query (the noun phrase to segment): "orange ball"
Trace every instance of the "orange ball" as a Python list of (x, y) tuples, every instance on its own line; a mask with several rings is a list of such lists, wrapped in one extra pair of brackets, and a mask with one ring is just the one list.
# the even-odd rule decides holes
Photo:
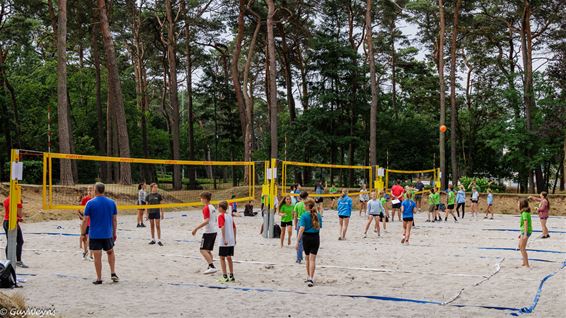
[(439, 129), (440, 129), (440, 132), (445, 133), (447, 129), (448, 128), (444, 125), (441, 125)]

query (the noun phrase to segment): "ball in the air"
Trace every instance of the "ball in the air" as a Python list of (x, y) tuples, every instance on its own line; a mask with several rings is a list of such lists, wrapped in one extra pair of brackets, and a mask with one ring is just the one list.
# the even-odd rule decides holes
[(440, 132), (445, 133), (447, 129), (448, 128), (444, 125), (441, 125), (439, 129), (440, 129)]

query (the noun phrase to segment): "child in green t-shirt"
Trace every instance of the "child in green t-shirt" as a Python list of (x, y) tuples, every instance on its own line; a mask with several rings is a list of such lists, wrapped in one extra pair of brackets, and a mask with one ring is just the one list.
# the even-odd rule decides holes
[(454, 209), (456, 198), (456, 196), (453, 190), (453, 185), (449, 183), (448, 187), (448, 191), (446, 192), (447, 196), (447, 207), (446, 209), (444, 221), (447, 222), (448, 215), (451, 214), (455, 221), (457, 223), (457, 219), (454, 213)]
[(281, 228), (280, 243), (281, 247), (283, 247), (286, 231), (287, 233), (288, 241), (288, 245), (291, 245), (291, 240), (293, 224), (293, 214), (294, 206), (292, 202), (291, 196), (287, 195), (281, 202), (281, 203), (278, 207), (278, 213), (281, 217)]
[(529, 267), (528, 256), (526, 250), (527, 243), (528, 239), (532, 233), (532, 223), (531, 216), (530, 212), (531, 212), (528, 199), (522, 199), (518, 201), (518, 209), (521, 214), (520, 219), (520, 226), (519, 245), (518, 247), (520, 251), (522, 256), (523, 262), (522, 266)]

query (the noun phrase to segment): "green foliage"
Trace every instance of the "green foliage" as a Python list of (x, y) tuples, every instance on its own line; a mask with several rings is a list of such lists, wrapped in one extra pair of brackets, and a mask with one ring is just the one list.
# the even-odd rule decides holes
[(488, 189), (491, 189), (493, 193), (498, 193), (505, 192), (505, 185), (499, 184), (492, 180), (488, 178), (479, 178), (463, 176), (460, 179), (460, 181), (467, 191), (471, 191), (472, 189), (471, 183), (472, 185), (475, 180), (475, 186), (479, 192), (487, 192)]

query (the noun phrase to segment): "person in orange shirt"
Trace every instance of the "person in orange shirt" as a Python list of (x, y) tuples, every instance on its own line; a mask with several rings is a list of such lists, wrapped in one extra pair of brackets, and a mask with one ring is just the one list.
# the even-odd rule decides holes
[[(16, 266), (24, 268), (28, 268), (29, 267), (22, 262), (22, 250), (24, 242), (23, 235), (21, 228), (19, 223), (23, 221), (23, 205), (21, 201), (17, 204), (17, 234), (16, 257)], [(7, 238), (8, 236), (9, 212), (10, 199), (8, 196), (3, 203), (5, 212), (3, 226)], [(8, 246), (6, 246), (6, 258), (8, 255)]]

